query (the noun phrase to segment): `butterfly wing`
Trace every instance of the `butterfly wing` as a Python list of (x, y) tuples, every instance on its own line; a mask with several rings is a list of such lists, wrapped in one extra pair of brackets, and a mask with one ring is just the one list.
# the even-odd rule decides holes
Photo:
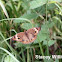
[(23, 43), (24, 44), (29, 41), (29, 40), (25, 34), (24, 32), (21, 32), (17, 34), (12, 37), (12, 40), (15, 41), (19, 41)]
[(35, 29), (37, 28), (33, 28), (31, 29), (30, 29), (26, 31), (28, 39), (29, 39), (29, 43), (33, 42), (36, 38), (39, 30)]
[(31, 29), (30, 29), (24, 32), (21, 32), (13, 36), (12, 39), (14, 41), (19, 41), (23, 43), (23, 44), (27, 44), (31, 43), (35, 40), (40, 29), (41, 28), (33, 28)]
[(32, 33), (30, 34), (37, 35), (38, 34), (41, 28), (39, 27), (35, 28), (32, 28), (26, 31), (28, 33)]

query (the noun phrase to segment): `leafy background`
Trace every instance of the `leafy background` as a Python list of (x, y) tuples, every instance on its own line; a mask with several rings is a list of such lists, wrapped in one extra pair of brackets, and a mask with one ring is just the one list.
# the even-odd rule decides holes
[[(54, 62), (52, 61), (58, 62), (62, 62), (62, 60), (60, 59), (52, 59), (52, 56), (50, 60), (44, 59), (43, 60), (37, 59), (36, 60), (35, 55), (47, 56), (58, 55), (62, 55), (62, 1), (60, 0), (0, 0), (0, 61), (3, 62), (41, 62), (39, 61), (46, 62)], [(34, 27), (41, 27), (41, 29), (38, 35), (37, 34), (37, 38), (33, 43), (29, 44), (23, 44), (20, 42), (13, 42), (9, 39), (13, 38), (11, 37), (17, 33), (22, 32), (25, 30), (27, 30), (31, 28), (33, 28)]]

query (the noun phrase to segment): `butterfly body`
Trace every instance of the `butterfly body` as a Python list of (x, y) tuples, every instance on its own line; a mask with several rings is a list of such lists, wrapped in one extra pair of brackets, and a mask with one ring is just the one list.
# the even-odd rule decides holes
[(28, 44), (34, 42), (35, 38), (36, 40), (37, 35), (40, 30), (40, 27), (36, 28), (32, 28), (26, 31), (18, 33), (12, 37), (13, 42), (14, 41), (18, 41), (23, 43), (24, 44)]

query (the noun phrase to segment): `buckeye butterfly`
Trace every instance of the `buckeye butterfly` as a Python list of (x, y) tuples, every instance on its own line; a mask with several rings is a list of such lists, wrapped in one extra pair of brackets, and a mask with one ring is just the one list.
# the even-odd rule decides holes
[(29, 29), (26, 31), (18, 33), (12, 37), (13, 42), (14, 41), (18, 41), (24, 44), (28, 44), (34, 42), (35, 38), (36, 40), (37, 35), (39, 32), (40, 31), (40, 27), (35, 27), (37, 28), (33, 28)]

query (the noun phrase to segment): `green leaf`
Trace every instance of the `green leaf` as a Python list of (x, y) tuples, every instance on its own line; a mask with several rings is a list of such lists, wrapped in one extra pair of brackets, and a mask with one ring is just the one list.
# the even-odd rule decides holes
[(30, 47), (31, 42), (30, 44), (24, 44), (21, 42), (16, 42), (18, 43), (14, 43), (15, 47), (16, 48), (23, 47), (27, 48), (25, 47)]
[(59, 62), (59, 59), (55, 59), (55, 62)]
[(49, 58), (51, 59), (44, 59), (44, 62), (53, 62), (53, 59)]
[(54, 10), (56, 6), (55, 5), (54, 3), (50, 3), (52, 4), (48, 4), (47, 9), (50, 10)]
[(61, 2), (61, 0), (50, 0), (48, 1), (52, 1), (55, 2), (53, 1), (57, 2)]
[[(55, 40), (51, 40), (51, 38), (48, 42), (48, 46), (49, 46), (53, 45), (56, 41)], [(43, 45), (47, 45), (47, 41), (46, 39), (43, 43)]]
[(29, 8), (29, 1), (27, 0), (22, 0), (22, 7), (26, 10), (30, 9)]
[(30, 2), (30, 9), (34, 9), (41, 6), (45, 4), (47, 0), (34, 0)]
[[(55, 23), (54, 23), (50, 21), (48, 22), (47, 22), (41, 26), (41, 30), (39, 32), (37, 36), (37, 38), (34, 43), (38, 43), (38, 41), (42, 42), (42, 41), (49, 40), (50, 39), (50, 35), (49, 28), (52, 28), (53, 27)], [(38, 39), (39, 39), (40, 40), (38, 40)], [(46, 44), (47, 44), (47, 43), (46, 42)], [(49, 45), (50, 45), (50, 44), (49, 43)]]
[(22, 28), (27, 30), (33, 27), (33, 24), (29, 23), (23, 23), (21, 26)]
[(25, 18), (31, 20), (29, 19), (34, 19), (38, 17), (39, 16), (35, 13), (30, 13), (32, 14), (25, 14), (22, 16), (21, 17), (21, 18)]
[(48, 28), (52, 28), (55, 24), (57, 21), (48, 21), (50, 22), (47, 21), (43, 26), (42, 24), (42, 29), (47, 30)]
[(15, 62), (15, 61), (11, 56), (7, 55), (4, 59), (4, 62)]
[[(45, 26), (47, 25), (42, 25), (41, 29), (38, 34), (37, 37), (37, 38), (34, 43), (38, 43), (38, 41), (42, 42), (43, 41), (49, 38), (49, 31), (47, 27)], [(40, 40), (38, 40), (38, 39), (39, 39)]]
[(0, 6), (2, 7), (3, 11), (7, 18), (9, 18), (8, 12), (7, 11), (2, 1), (0, 0)]
[[(47, 3), (47, 0), (46, 0), (34, 0), (30, 2), (30, 9), (34, 9), (39, 7)], [(61, 0), (48, 0), (50, 2), (61, 2)]]
[(20, 48), (18, 47), (26, 46), (20, 42), (16, 42), (18, 43), (14, 43), (15, 47), (16, 48)]
[(31, 24), (30, 20), (29, 20), (25, 18), (15, 18), (14, 23), (19, 23), (26, 22), (30, 22)]
[[(48, 39), (49, 35), (48, 36), (49, 32), (47, 32), (47, 30), (43, 32), (43, 30), (41, 30), (37, 36), (37, 38), (34, 43), (38, 43), (38, 41), (40, 41), (41, 42), (47, 39)], [(39, 40), (38, 40), (38, 39), (39, 39)]]
[(37, 24), (27, 23), (23, 23), (21, 26), (22, 28), (27, 30), (34, 27), (38, 27), (39, 26), (38, 22)]
[(9, 56), (13, 58), (15, 61), (15, 62), (19, 62), (10, 52), (5, 49), (1, 47), (0, 48), (0, 49), (4, 51), (8, 54), (9, 54)]

